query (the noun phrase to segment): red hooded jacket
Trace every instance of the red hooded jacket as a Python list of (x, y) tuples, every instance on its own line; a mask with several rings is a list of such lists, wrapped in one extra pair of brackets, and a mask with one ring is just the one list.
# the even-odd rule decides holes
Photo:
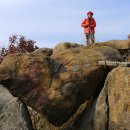
[[(84, 20), (81, 25), (82, 27), (84, 27), (84, 32), (86, 35), (89, 34), (90, 29), (92, 34), (94, 34), (95, 32), (96, 23), (95, 21), (94, 18), (88, 19), (88, 18), (84, 19)], [(88, 25), (90, 25), (88, 26)], [(89, 27), (90, 26), (90, 27)]]

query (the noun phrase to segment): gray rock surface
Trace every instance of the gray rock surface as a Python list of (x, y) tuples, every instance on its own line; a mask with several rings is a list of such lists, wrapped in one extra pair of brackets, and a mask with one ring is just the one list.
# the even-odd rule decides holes
[(27, 109), (23, 103), (17, 98), (12, 96), (8, 90), (2, 86), (0, 84), (0, 130), (33, 130), (30, 118), (29, 119), (29, 115)]

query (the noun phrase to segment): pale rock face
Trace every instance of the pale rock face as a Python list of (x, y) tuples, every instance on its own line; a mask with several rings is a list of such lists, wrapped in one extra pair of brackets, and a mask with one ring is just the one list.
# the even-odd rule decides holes
[[(130, 68), (124, 67), (117, 67), (117, 68), (113, 70), (108, 74), (104, 87), (96, 101), (95, 101), (91, 107), (82, 114), (83, 116), (79, 119), (81, 120), (81, 124), (77, 126), (75, 130), (130, 130)], [(92, 123), (88, 123), (88, 121), (90, 122)]]
[(129, 49), (130, 47), (130, 40), (110, 40), (112, 41), (108, 41), (101, 44), (104, 45), (102, 44), (109, 46), (110, 46), (116, 49), (121, 50)]
[(106, 87), (109, 89), (107, 90), (108, 96), (108, 115), (109, 124), (108, 122), (108, 128), (114, 130), (114, 129), (125, 130), (129, 130), (130, 128), (130, 95), (130, 68), (124, 67), (119, 67), (115, 69), (108, 75), (108, 77), (106, 81)]
[(12, 96), (10, 92), (7, 89), (0, 85), (0, 130), (33, 130), (33, 129), (29, 115), (28, 111), (25, 105), (17, 98)]

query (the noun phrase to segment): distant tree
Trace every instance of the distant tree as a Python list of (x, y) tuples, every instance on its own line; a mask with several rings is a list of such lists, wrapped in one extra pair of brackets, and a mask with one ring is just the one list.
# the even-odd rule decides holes
[(35, 45), (36, 42), (32, 40), (29, 39), (28, 41), (24, 36), (20, 35), (21, 36), (15, 35), (11, 35), (13, 36), (9, 37), (9, 44), (8, 48), (1, 48), (0, 60), (0, 64), (2, 62), (6, 55), (7, 56), (9, 54), (19, 53), (23, 53), (32, 52), (36, 50), (37, 49), (39, 48), (36, 46)]

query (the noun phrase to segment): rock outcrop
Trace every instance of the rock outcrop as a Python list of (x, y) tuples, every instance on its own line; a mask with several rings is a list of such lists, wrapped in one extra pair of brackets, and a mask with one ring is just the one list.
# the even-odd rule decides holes
[(103, 60), (120, 61), (121, 57), (120, 53), (115, 49), (110, 47), (104, 46), (95, 46), (91, 47), (77, 46), (64, 49), (61, 51), (56, 51), (50, 56), (45, 55), (47, 54), (40, 53), (18, 54), (8, 55), (4, 60), (0, 66), (0, 83), (6, 86), (12, 94), (20, 98), (23, 102), (31, 107), (35, 110), (43, 115), (48, 121), (56, 126), (60, 126), (69, 120), (72, 115), (74, 114), (81, 104), (82, 104), (86, 101), (93, 101), (96, 96), (103, 86), (106, 76), (109, 71), (105, 68), (97, 64), (99, 60)]
[[(130, 123), (129, 125), (130, 119), (130, 97), (129, 99), (130, 93), (130, 68), (124, 67), (119, 67), (115, 69), (110, 73), (109, 73), (108, 77), (107, 77), (104, 89), (100, 95), (98, 100), (97, 103), (96, 114), (97, 112), (96, 119), (98, 118), (97, 122), (96, 120), (96, 126), (98, 130), (99, 128), (100, 130), (101, 126), (105, 127), (110, 130), (129, 130), (130, 128)], [(100, 101), (105, 98), (104, 102)], [(104, 120), (104, 124), (102, 123), (103, 119)], [(105, 109), (102, 108), (107, 108)], [(105, 110), (103, 111), (100, 110)], [(100, 121), (99, 119), (100, 117)], [(106, 125), (104, 126), (102, 125)], [(108, 111), (105, 111), (106, 110)]]
[(102, 44), (112, 47), (116, 49), (121, 50), (129, 49), (130, 47), (130, 40), (113, 40), (109, 41), (101, 43)]
[(129, 130), (130, 128), (130, 97), (129, 99), (130, 91), (130, 68), (124, 67), (118, 67), (108, 74), (104, 87), (96, 101), (94, 102), (92, 106), (83, 113), (81, 118), (79, 119), (83, 121), (80, 122), (80, 124), (76, 123), (75, 130)]
[(0, 84), (0, 130), (33, 130), (33, 129), (27, 108), (18, 98), (12, 96), (8, 90), (2, 86)]
[(75, 48), (80, 46), (84, 46), (83, 45), (75, 43), (63, 42), (64, 43), (60, 43), (54, 47), (53, 52), (54, 53), (60, 52), (66, 49)]
[(130, 87), (130, 68), (124, 67), (118, 67), (108, 74), (104, 87), (97, 99), (91, 105), (85, 104), (81, 106), (80, 107), (77, 118), (73, 118), (71, 121), (60, 127), (55, 127), (48, 122), (39, 114), (33, 110), (31, 108), (30, 111), (32, 116), (33, 124), (36, 126), (37, 130), (63, 130), (129, 130), (130, 126), (129, 127), (130, 117), (130, 111), (129, 107), (130, 105), (130, 101), (129, 96), (130, 90), (129, 85)]
[(41, 48), (36, 50), (32, 53), (35, 54), (45, 54), (47, 56), (51, 56), (53, 52), (53, 49), (47, 48)]
[(79, 121), (79, 118), (82, 114), (85, 109), (88, 108), (89, 104), (90, 106), (91, 101), (88, 102), (87, 100), (84, 104), (80, 105), (80, 106), (75, 113), (76, 114), (73, 114), (69, 120), (61, 126), (59, 127), (57, 127), (48, 122), (44, 117), (45, 116), (43, 116), (37, 112), (33, 109), (29, 107), (28, 108), (30, 115), (33, 125), (34, 129), (39, 130), (76, 130), (74, 129), (78, 127), (75, 127), (75, 122), (76, 124), (78, 119)]

